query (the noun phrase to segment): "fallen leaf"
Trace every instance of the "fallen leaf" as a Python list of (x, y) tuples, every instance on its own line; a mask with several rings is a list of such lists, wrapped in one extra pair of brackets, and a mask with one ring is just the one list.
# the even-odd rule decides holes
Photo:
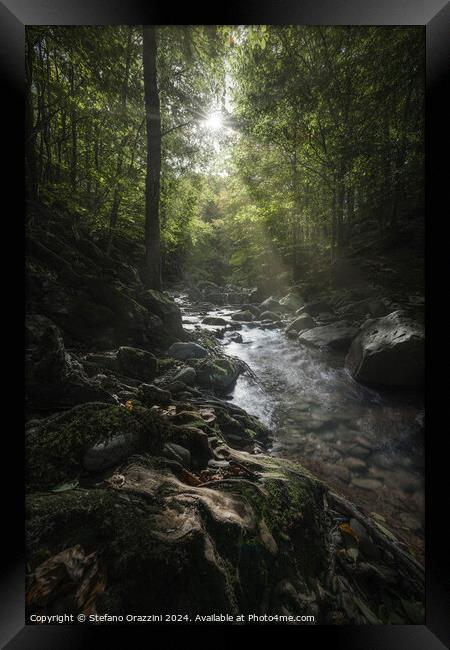
[(344, 535), (348, 535), (352, 536), (357, 543), (361, 542), (359, 537), (356, 533), (351, 527), (348, 523), (343, 523), (339, 525), (340, 532)]

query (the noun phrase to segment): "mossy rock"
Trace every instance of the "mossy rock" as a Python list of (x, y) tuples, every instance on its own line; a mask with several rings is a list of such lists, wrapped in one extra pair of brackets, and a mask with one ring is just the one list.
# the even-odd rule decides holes
[[(27, 544), (30, 564), (35, 565), (35, 558), (78, 544), (88, 553), (96, 551), (105, 565), (108, 578), (105, 593), (97, 603), (97, 610), (120, 614), (130, 610), (141, 613), (170, 611), (174, 613), (205, 614), (213, 611), (237, 614), (267, 610), (275, 612), (274, 587), (279, 581), (288, 577), (310, 589), (326, 567), (327, 559), (320, 509), (320, 485), (307, 477), (287, 477), (278, 464), (264, 461), (257, 465), (267, 476), (260, 485), (244, 481), (232, 481), (219, 490), (193, 488), (179, 483), (160, 461), (147, 457), (137, 459), (124, 469), (125, 486), (130, 486), (130, 492), (107, 489), (75, 490), (57, 494), (31, 494), (27, 499)], [(134, 488), (143, 489), (143, 496), (136, 495)], [(284, 542), (281, 533), (290, 537)]]
[[(107, 576), (105, 593), (95, 602), (97, 612), (110, 614), (171, 612), (192, 615), (216, 612), (239, 614), (258, 613), (299, 615), (314, 614), (318, 623), (366, 624), (372, 622), (389, 622), (383, 613), (388, 602), (397, 622), (413, 623), (411, 614), (402, 610), (402, 601), (414, 605), (420, 596), (407, 583), (408, 577), (400, 573), (395, 561), (391, 561), (394, 583), (385, 580), (383, 571), (373, 574), (369, 585), (359, 570), (364, 568), (363, 558), (357, 565), (345, 559), (345, 548), (336, 536), (339, 519), (327, 505), (327, 488), (298, 463), (264, 456), (255, 456), (230, 450), (230, 460), (237, 459), (257, 476), (253, 479), (230, 479), (199, 487), (184, 483), (160, 459), (147, 455), (132, 458), (122, 470), (124, 482), (121, 488), (76, 489), (58, 494), (35, 493), (27, 496), (27, 560), (31, 567), (64, 549), (80, 544), (85, 553), (95, 552), (103, 565)], [(64, 613), (64, 606), (51, 603), (53, 613)]]
[(117, 353), (117, 359), (123, 374), (134, 379), (146, 381), (151, 381), (158, 374), (158, 362), (155, 356), (151, 353), (145, 350), (126, 346), (121, 346)]
[(209, 360), (200, 364), (196, 367), (198, 382), (202, 385), (213, 388), (221, 392), (226, 392), (234, 385), (241, 371), (241, 368), (238, 363), (230, 359), (225, 358), (219, 359)]
[(159, 317), (162, 321), (168, 333), (175, 335), (182, 334), (182, 319), (180, 309), (173, 299), (165, 293), (150, 289), (138, 295), (140, 302), (152, 313)]
[(110, 440), (116, 435), (133, 433), (139, 436), (143, 448), (147, 448), (153, 453), (158, 453), (165, 439), (169, 437), (172, 426), (166, 420), (153, 411), (134, 405), (131, 411), (122, 406), (112, 406), (101, 403), (89, 403), (75, 407), (67, 412), (48, 419), (39, 426), (28, 430), (26, 439), (28, 482), (30, 489), (39, 489), (51, 487), (64, 480), (73, 478), (80, 473), (84, 456), (87, 450), (97, 444)]

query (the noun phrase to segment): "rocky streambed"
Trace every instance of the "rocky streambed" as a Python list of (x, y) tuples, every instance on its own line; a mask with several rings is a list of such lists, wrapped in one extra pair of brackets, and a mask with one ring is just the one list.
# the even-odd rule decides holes
[[(351, 382), (343, 369), (342, 349), (361, 334), (357, 320), (346, 317), (339, 320), (321, 304), (303, 309), (295, 295), (261, 304), (254, 292), (216, 291), (222, 305), (214, 305), (199, 288), (187, 303), (179, 295), (177, 304), (167, 294), (145, 290), (136, 274), (118, 254), (113, 261), (91, 244), (58, 231), (58, 235), (39, 234), (30, 250), (30, 287), (26, 333), (27, 613), (179, 614), (192, 623), (197, 615), (252, 613), (289, 616), (312, 616), (317, 624), (423, 623), (424, 575), (410, 540), (382, 514), (381, 503), (364, 505), (357, 494), (376, 492), (356, 481), (388, 481), (370, 472), (378, 452), (366, 422), (357, 424), (368, 404), (378, 407), (374, 393)], [(309, 331), (293, 323), (300, 318), (316, 327), (318, 339), (334, 352), (325, 358), (309, 339), (307, 356), (298, 339)], [(346, 481), (324, 468), (324, 462), (348, 472)], [(416, 471), (413, 458), (405, 464), (405, 472)], [(351, 446), (335, 458), (340, 442)], [(404, 492), (412, 497), (420, 491), (410, 485)], [(357, 366), (367, 371), (367, 354)], [(314, 456), (319, 444), (328, 454)]]
[[(236, 306), (192, 305), (183, 294), (178, 299), (184, 313), (185, 327), (193, 331), (206, 328), (217, 333), (227, 353), (244, 361), (254, 372), (255, 376), (241, 375), (229, 397), (230, 401), (257, 416), (274, 431), (272, 455), (298, 460), (353, 501), (391, 528), (416, 555), (419, 559), (423, 558), (424, 523), (423, 444), (423, 401), (419, 390), (410, 388), (393, 391), (386, 387), (365, 386), (354, 379), (345, 364), (345, 354), (363, 322), (338, 320), (339, 324), (325, 325), (333, 318), (329, 312), (321, 316), (313, 306), (314, 318), (304, 312), (296, 316), (292, 310), (280, 310), (274, 315), (252, 305), (250, 316)], [(299, 337), (296, 329), (305, 328)]]

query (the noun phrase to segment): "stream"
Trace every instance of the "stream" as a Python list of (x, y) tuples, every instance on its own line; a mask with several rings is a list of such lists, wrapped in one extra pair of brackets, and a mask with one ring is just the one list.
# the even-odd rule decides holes
[[(226, 354), (244, 360), (255, 374), (256, 379), (242, 374), (227, 399), (256, 416), (275, 433), (271, 454), (299, 461), (368, 514), (376, 517), (402, 541), (419, 560), (423, 560), (424, 534), (424, 487), (423, 400), (421, 394), (405, 392), (383, 392), (365, 387), (354, 381), (343, 366), (344, 356), (306, 346), (286, 337), (282, 327), (270, 328), (252, 323), (241, 323), (242, 342), (231, 341), (227, 330), (221, 339)], [(228, 319), (239, 307), (215, 307), (191, 306), (184, 295), (175, 298), (183, 312), (183, 327), (188, 330), (206, 330), (217, 332), (221, 328), (200, 324), (205, 315)]]

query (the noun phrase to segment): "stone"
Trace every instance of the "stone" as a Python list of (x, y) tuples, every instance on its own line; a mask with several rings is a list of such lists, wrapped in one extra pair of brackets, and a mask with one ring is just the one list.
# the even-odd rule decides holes
[(312, 317), (305, 313), (300, 316), (294, 320), (286, 327), (285, 332), (288, 333), (296, 333), (305, 330), (310, 330), (316, 326), (316, 324)]
[(206, 316), (208, 317), (203, 318), (202, 323), (208, 325), (210, 325), (225, 326), (229, 324), (229, 321), (228, 321), (223, 318), (210, 316)]
[(342, 465), (334, 463), (322, 463), (321, 468), (324, 476), (327, 477), (337, 478), (347, 483), (349, 482), (350, 478), (350, 473), (347, 467), (345, 467)]
[(89, 448), (86, 452), (83, 459), (83, 467), (86, 471), (95, 473), (104, 470), (117, 464), (121, 459), (138, 451), (141, 446), (141, 437), (138, 433), (128, 432), (127, 433), (117, 434), (109, 440), (103, 441)]
[(293, 293), (289, 293), (279, 301), (280, 306), (285, 308), (290, 311), (295, 311), (303, 306), (305, 303), (304, 299), (297, 295)]
[(190, 367), (187, 367), (180, 370), (173, 378), (174, 382), (180, 381), (187, 385), (191, 385), (195, 383), (196, 379), (196, 372), (194, 368)]
[(60, 329), (48, 318), (39, 314), (29, 314), (26, 319), (26, 369), (25, 380), (27, 401), (32, 404), (36, 403), (40, 406), (58, 403), (62, 406), (74, 406), (83, 402), (100, 401), (111, 403), (115, 402), (112, 395), (102, 387), (100, 383), (88, 377), (81, 363), (72, 355), (67, 352)]
[(350, 326), (344, 321), (339, 321), (329, 325), (319, 326), (309, 330), (299, 333), (298, 341), (317, 347), (329, 347), (333, 349), (340, 350), (348, 348), (353, 338), (357, 335), (358, 331), (356, 327)]
[(178, 394), (182, 391), (186, 390), (187, 387), (185, 383), (180, 381), (174, 381), (164, 385), (164, 389), (169, 392), (173, 394)]
[(362, 300), (347, 304), (339, 308), (339, 313), (341, 317), (346, 318), (360, 319), (366, 317), (378, 317), (386, 315), (388, 307), (384, 301), (370, 298), (367, 298)]
[(325, 313), (333, 312), (333, 307), (329, 302), (323, 301), (312, 301), (307, 303), (306, 303), (296, 311), (296, 314), (299, 315), (303, 313), (307, 313), (312, 316), (316, 316), (321, 313)]
[(423, 385), (425, 356), (424, 351), (424, 326), (419, 322), (411, 319), (405, 312), (398, 310), (384, 317), (368, 321), (353, 342), (347, 355), (345, 364), (354, 379), (364, 384), (403, 388), (418, 388)]
[(147, 380), (151, 380), (158, 374), (158, 362), (156, 357), (148, 351), (130, 347), (123, 346), (118, 349), (117, 357), (120, 368), (124, 375), (136, 379)]
[(274, 322), (276, 321), (280, 321), (280, 316), (277, 314), (271, 311), (265, 311), (261, 313), (260, 318), (262, 321), (266, 320)]
[(384, 486), (381, 482), (375, 479), (355, 478), (357, 479), (352, 479), (351, 485), (369, 491), (375, 491), (379, 490)]
[(151, 289), (139, 294), (140, 302), (152, 313), (160, 318), (167, 332), (176, 336), (182, 334), (182, 323), (181, 310), (172, 298), (165, 293)]
[(197, 368), (198, 383), (202, 385), (209, 386), (222, 392), (228, 391), (235, 383), (241, 371), (239, 364), (232, 360), (227, 358), (223, 359), (218, 358), (208, 361)]
[(242, 310), (245, 311), (250, 311), (254, 317), (254, 318), (258, 318), (261, 312), (261, 310), (255, 305), (249, 304), (246, 304), (242, 305)]
[(186, 467), (190, 467), (191, 463), (191, 454), (189, 450), (182, 446), (174, 443), (165, 443), (162, 450), (162, 456), (170, 460), (176, 461)]
[(176, 342), (170, 346), (167, 352), (168, 355), (176, 359), (183, 360), (197, 358), (206, 358), (208, 353), (205, 347), (193, 342)]
[(353, 457), (347, 457), (343, 462), (343, 463), (346, 467), (352, 471), (364, 471), (366, 468), (366, 463), (361, 459)]
[(242, 343), (243, 341), (242, 335), (237, 332), (231, 332), (226, 336), (226, 340), (229, 342)]
[(212, 450), (209, 441), (208, 435), (198, 427), (186, 425), (175, 425), (173, 429), (171, 442), (181, 446), (189, 450), (193, 464), (206, 464), (208, 460), (212, 457)]
[(58, 413), (43, 420), (36, 430), (26, 430), (27, 483), (31, 488), (40, 489), (55, 485), (66, 479), (71, 479), (79, 475), (82, 468), (89, 468), (89, 471), (97, 471), (141, 450), (156, 455), (162, 447), (162, 441), (170, 435), (173, 426), (155, 411), (147, 409), (138, 404), (133, 404), (130, 409), (120, 405), (112, 405), (100, 402), (92, 402), (78, 405), (62, 413)]
[(280, 302), (271, 296), (259, 304), (261, 305), (260, 306), (261, 311), (272, 311), (276, 309), (280, 310)]
[(244, 310), (246, 311), (240, 311), (233, 313), (230, 319), (244, 322), (253, 321), (253, 314), (248, 310)]
[(138, 389), (138, 393), (141, 400), (145, 405), (165, 404), (169, 404), (171, 401), (171, 393), (167, 390), (160, 388), (153, 384), (142, 383)]

